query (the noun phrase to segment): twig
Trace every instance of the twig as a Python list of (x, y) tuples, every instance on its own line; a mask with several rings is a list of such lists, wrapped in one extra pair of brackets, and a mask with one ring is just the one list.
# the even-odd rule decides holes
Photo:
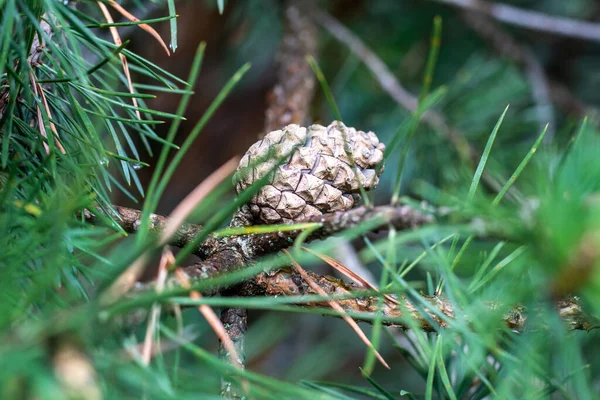
[[(131, 75), (126, 56), (122, 53), (119, 53), (119, 57), (121, 62), (124, 75), (126, 79), (128, 88), (132, 96), (135, 93), (131, 77)], [(109, 24), (115, 23), (106, 5), (99, 0), (97, 3), (104, 17)], [(113, 41), (117, 47), (122, 45), (122, 40), (119, 34), (118, 29), (114, 26), (110, 26), (109, 28)], [(132, 97), (132, 103), (135, 109), (135, 113), (138, 120), (142, 120), (140, 112), (138, 108), (138, 102), (136, 97)], [(109, 3), (114, 6), (113, 2), (111, 0)]]
[[(317, 253), (309, 248), (303, 246), (302, 249), (316, 256), (336, 270), (341, 274), (352, 280), (357, 284), (365, 288), (369, 288), (376, 291), (379, 291), (377, 287), (374, 285), (367, 279), (349, 268), (335, 259), (324, 254)], [(393, 297), (385, 293), (384, 295), (385, 300), (397, 304), (397, 300)]]
[(181, 201), (171, 213), (170, 218), (161, 235), (160, 240), (160, 244), (164, 245), (170, 241), (171, 237), (177, 234), (179, 228), (204, 198), (210, 194), (214, 188), (234, 172), (239, 162), (239, 157), (234, 157), (228, 161), (211, 174)]
[[(138, 27), (147, 32), (154, 37), (156, 41), (160, 44), (169, 57), (170, 55), (170, 51), (158, 32), (153, 28), (147, 24), (137, 24)], [(123, 16), (130, 21), (135, 22), (140, 22), (140, 20), (119, 4), (112, 0), (108, 0), (108, 4), (109, 4)]]
[[(425, 308), (425, 316), (415, 302), (403, 295), (397, 298), (399, 305), (388, 302), (384, 302), (382, 307), (379, 311), (383, 317), (382, 323), (389, 326), (396, 326), (407, 330), (410, 326), (400, 319), (409, 316), (415, 321), (420, 328), (426, 331), (435, 331), (440, 328), (445, 328), (454, 317), (456, 312), (454, 306), (446, 299), (440, 296), (421, 296), (429, 304)], [(360, 296), (360, 291), (364, 290), (334, 277), (319, 275), (310, 271), (305, 272), (327, 295), (336, 298), (344, 298), (337, 301), (341, 306), (344, 312), (351, 314), (355, 320), (360, 320), (370, 323), (375, 320), (379, 305), (378, 296)], [(299, 273), (290, 268), (259, 274), (255, 279), (244, 284), (244, 294), (250, 296), (297, 296), (303, 294), (319, 294), (304, 279)], [(560, 317), (567, 325), (570, 330), (588, 330), (598, 327), (598, 321), (586, 314), (575, 298), (570, 297), (557, 302), (557, 311)], [(526, 310), (522, 307), (516, 306), (503, 316), (503, 320), (507, 327), (515, 331), (520, 331), (524, 329), (527, 318)], [(301, 304), (305, 307), (320, 307), (318, 303)], [(498, 308), (496, 304), (489, 303), (490, 309)], [(444, 319), (440, 319), (439, 315), (445, 315)]]
[[(227, 271), (251, 261), (259, 256), (275, 253), (290, 246), (302, 231), (294, 231), (219, 237), (212, 235), (207, 238), (194, 253), (205, 261), (185, 269), (192, 277), (198, 277), (201, 273), (193, 273), (195, 269), (199, 271), (205, 268), (217, 271)], [(400, 231), (415, 228), (422, 225), (434, 222), (436, 217), (431, 213), (420, 210), (407, 205), (388, 206), (384, 205), (373, 207), (362, 206), (343, 212), (328, 213), (312, 221), (321, 224), (319, 228), (314, 230), (305, 240), (306, 243), (316, 240), (324, 239), (349, 229), (354, 228), (364, 223), (370, 223), (372, 232), (392, 226)], [(110, 214), (116, 217), (115, 221), (124, 231), (135, 234), (141, 223), (142, 211), (120, 206), (113, 206), (115, 212)], [(184, 247), (196, 237), (201, 231), (202, 227), (198, 225), (182, 225), (173, 237), (169, 240), (169, 244), (178, 247)], [(168, 223), (169, 218), (152, 213), (150, 217), (152, 221), (151, 228), (158, 235)], [(88, 210), (83, 210), (84, 219), (91, 223), (98, 223), (99, 219), (96, 214)], [(236, 215), (239, 219), (245, 212), (246, 206)]]
[[(245, 348), (246, 342), (247, 320), (248, 314), (247, 309), (241, 308), (225, 308), (221, 310), (220, 321), (231, 343), (232, 348), (235, 352), (237, 356), (236, 362), (238, 367), (244, 369), (246, 360), (246, 352)], [(232, 381), (229, 377), (223, 376), (221, 382), (221, 397), (225, 399), (230, 399), (243, 398), (243, 394), (239, 393), (239, 389)], [(231, 350), (228, 349), (229, 343), (225, 343), (223, 340), (219, 340), (219, 349), (218, 353), (220, 358), (224, 360), (230, 359)]]
[(433, 0), (435, 1), (478, 12), (488, 15), (500, 21), (517, 26), (533, 30), (579, 39), (600, 42), (600, 24), (590, 22), (580, 21), (563, 17), (556, 17), (541, 13), (527, 10), (509, 5), (482, 1), (478, 0)]
[[(387, 205), (372, 207), (361, 206), (351, 210), (326, 214), (314, 220), (308, 222), (319, 222), (322, 226), (315, 230), (306, 238), (305, 242), (322, 239), (329, 237), (367, 222), (371, 224), (372, 231), (377, 231), (381, 229), (388, 229), (391, 225), (400, 231), (415, 228), (422, 225), (434, 222), (435, 218), (431, 213), (414, 208), (408, 205), (388, 206)], [(290, 246), (290, 240), (294, 240), (301, 232), (294, 231), (283, 234), (275, 233), (247, 237), (254, 250), (255, 255), (261, 255), (275, 252)]]
[[(105, 211), (101, 209), (92, 210), (86, 209), (82, 212), (83, 217), (88, 223), (97, 224), (102, 221), (97, 214), (103, 214), (114, 219), (114, 221), (125, 233), (136, 233), (139, 229), (141, 225), (142, 211), (126, 207), (118, 206), (112, 206), (113, 210), (109, 210)], [(183, 224), (171, 238), (169, 244), (176, 247), (183, 247), (194, 239), (195, 236), (202, 230), (202, 226), (191, 224)], [(150, 214), (150, 229), (157, 235), (161, 233), (168, 223), (169, 219), (160, 215)]]
[[(36, 113), (38, 124), (38, 128), (42, 136), (45, 140), (42, 141), (45, 152), (49, 155), (50, 153), (50, 149), (48, 144), (49, 140), (44, 123), (43, 117), (40, 106), (36, 104)], [(30, 82), (36, 97), (39, 97), (37, 86), (34, 77), (33, 72), (30, 72)]]
[[(219, 338), (220, 341), (226, 350), (227, 358), (234, 366), (241, 368), (243, 367), (243, 360), (238, 353), (229, 335), (224, 326), (211, 308), (206, 305), (200, 305), (198, 309), (205, 318), (213, 330)], [(188, 290), (190, 289), (191, 285), (187, 276), (179, 267), (175, 271), (176, 278), (182, 287)], [(190, 298), (197, 300), (203, 298), (199, 292), (192, 290), (190, 293)]]
[[(430, 332), (446, 328), (458, 312), (450, 301), (441, 296), (421, 296), (420, 301), (411, 300), (405, 295), (396, 296), (397, 304), (385, 301), (379, 309), (379, 297), (366, 294), (364, 288), (328, 275), (320, 275), (310, 271), (305, 271), (309, 278), (342, 307), (344, 313), (349, 314), (355, 320), (371, 323), (375, 320), (378, 313), (382, 316), (382, 324), (409, 330), (411, 325), (407, 323), (407, 318), (411, 318), (420, 329)], [(287, 296), (316, 295), (320, 293), (313, 289), (300, 273), (290, 268), (285, 268), (275, 271), (259, 273), (254, 279), (243, 282), (236, 292), (239, 296), (252, 297), (261, 296), (278, 297)], [(556, 301), (556, 312), (570, 330), (589, 330), (600, 327), (600, 323), (596, 317), (586, 314), (577, 300), (573, 296)], [(508, 328), (517, 332), (523, 331), (527, 318), (527, 310), (520, 306), (513, 306), (501, 318)], [(208, 279), (221, 276), (224, 272), (205, 264), (196, 264), (195, 276)], [(322, 301), (298, 303), (303, 308), (322, 308)], [(135, 325), (144, 319), (132, 313), (132, 319), (127, 318), (126, 324)], [(500, 308), (498, 304), (489, 303), (487, 307), (491, 310)], [(216, 294), (213, 289), (204, 295)], [(185, 268), (186, 274), (190, 275), (190, 268)], [(333, 314), (324, 309), (323, 314)], [(334, 313), (335, 316), (342, 317), (341, 313)]]
[(268, 97), (268, 106), (265, 116), (265, 134), (273, 130), (280, 129), (289, 124), (294, 123), (302, 125), (307, 121), (315, 86), (315, 78), (306, 60), (306, 56), (315, 56), (317, 48), (316, 29), (313, 22), (305, 15), (304, 11), (314, 7), (314, 1), (291, 0), (286, 3), (285, 12), (285, 30), (277, 56), (278, 69), (277, 74), (277, 82)]

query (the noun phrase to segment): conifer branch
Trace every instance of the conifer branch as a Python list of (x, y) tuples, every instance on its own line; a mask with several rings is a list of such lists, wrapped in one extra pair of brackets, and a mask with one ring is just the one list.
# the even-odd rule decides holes
[[(204, 255), (211, 254), (204, 261), (185, 267), (184, 272), (193, 281), (214, 278), (253, 264), (258, 257), (275, 253), (290, 246), (301, 231), (293, 231), (264, 234), (253, 234), (235, 237), (212, 237), (202, 245), (199, 254)], [(323, 226), (308, 236), (307, 241), (323, 239), (365, 223), (373, 222), (373, 230), (383, 229), (392, 226), (399, 230), (410, 229), (436, 221), (432, 215), (405, 205), (397, 206), (359, 207), (349, 211), (322, 215), (321, 221)], [(385, 325), (407, 329), (408, 325), (402, 318), (408, 315), (426, 332), (446, 327), (455, 314), (455, 307), (446, 299), (441, 296), (422, 296), (429, 306), (423, 306), (405, 296), (400, 296), (398, 305), (385, 301), (380, 311)], [(244, 282), (232, 291), (229, 287), (214, 288), (203, 295), (214, 295), (220, 292), (238, 296), (294, 296), (306, 294), (316, 294), (297, 272), (288, 267), (276, 271), (264, 272)], [(377, 296), (361, 296), (360, 292), (366, 289), (328, 275), (320, 275), (307, 270), (310, 277), (329, 295), (335, 298), (343, 297), (339, 302), (344, 310), (358, 320), (371, 323), (377, 314), (379, 300)], [(557, 313), (571, 330), (588, 330), (598, 327), (596, 319), (586, 314), (575, 298), (569, 297), (556, 302)], [(523, 331), (528, 314), (523, 307), (515, 306), (502, 316), (506, 326), (514, 331)], [(128, 217), (122, 227), (129, 230), (136, 216), (142, 216), (140, 211), (119, 207), (114, 207)], [(246, 311), (237, 309), (226, 309), (222, 319), (241, 321), (245, 320)], [(235, 326), (236, 332), (228, 332), (243, 349), (242, 326)], [(322, 308), (324, 304), (317, 302), (300, 305), (309, 308)], [(138, 286), (137, 293), (152, 289), (151, 284)], [(142, 319), (137, 313), (129, 323), (139, 323)], [(155, 220), (164, 225), (166, 217), (152, 216)], [(185, 239), (177, 245), (185, 246)], [(190, 240), (193, 236), (180, 236)], [(497, 306), (490, 304), (491, 309)]]
[(478, 0), (434, 0), (434, 1), (473, 11), (487, 15), (499, 21), (524, 28), (566, 37), (600, 42), (600, 24), (589, 22), (576, 20), (569, 18), (552, 16), (542, 13), (528, 10), (510, 5)]

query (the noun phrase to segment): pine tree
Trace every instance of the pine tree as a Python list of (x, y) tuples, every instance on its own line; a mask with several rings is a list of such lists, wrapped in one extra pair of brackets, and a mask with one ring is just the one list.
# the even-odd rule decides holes
[[(592, 107), (581, 107), (586, 117), (573, 122), (544, 102), (543, 89), (556, 94), (557, 85), (538, 85), (544, 74), (536, 53), (487, 17), (505, 22), (488, 6), (469, 13), (428, 3), (375, 1), (365, 6), (354, 32), (328, 13), (336, 3), (296, 0), (270, 3), (282, 28), (275, 85), (269, 96), (263, 135), (244, 157), (232, 159), (211, 173), (167, 217), (155, 214), (177, 167), (211, 118), (251, 67), (241, 63), (179, 146), (174, 144), (201, 69), (207, 44), (199, 43), (187, 78), (178, 77), (131, 50), (118, 32), (122, 27), (141, 29), (166, 55), (177, 50), (177, 1), (166, 0), (163, 17), (140, 20), (133, 16), (150, 4), (134, 1), (0, 0), (0, 294), (0, 398), (5, 399), (320, 398), (528, 398), (595, 398), (598, 389), (597, 318), (600, 311), (600, 175), (598, 123)], [(287, 360), (288, 378), (257, 372), (247, 356), (286, 330), (278, 318), (264, 333), (247, 316), (257, 310), (288, 315), (316, 314), (334, 327), (336, 344), (361, 343), (362, 360), (352, 360), (352, 372), (318, 381), (308, 370), (344, 363), (334, 342), (315, 343), (303, 360)], [(469, 59), (458, 72), (445, 70), (444, 48), (459, 49), (462, 42), (441, 44), (443, 21), (460, 18), (495, 49), (494, 57)], [(386, 65), (396, 62), (394, 37), (403, 37), (398, 19), (404, 16), (420, 27), (422, 70), (413, 74), (411, 92)], [(370, 20), (389, 27), (390, 36), (375, 45), (390, 57), (386, 62), (360, 38)], [(570, 19), (579, 31), (536, 26), (550, 34), (594, 41), (594, 25)], [(259, 3), (228, 4), (209, 2), (220, 10), (238, 10), (238, 18), (269, 17)], [(181, 95), (175, 114), (150, 108), (145, 102), (167, 91)], [(141, 202), (139, 210), (112, 204), (116, 191)], [(316, 273), (308, 267), (322, 261), (345, 279)], [(141, 167), (153, 168), (151, 182), (144, 186), (138, 175)], [(151, 26), (168, 22), (171, 36), (167, 41)], [(356, 257), (365, 268), (353, 269), (341, 255)], [(371, 121), (378, 135), (353, 123)], [(341, 68), (335, 54), (352, 54)], [(155, 270), (154, 280), (143, 282), (142, 273)], [(165, 136), (156, 133), (158, 124), (169, 125)], [(262, 35), (272, 35), (274, 24), (266, 23)], [(316, 116), (337, 122), (313, 125)], [(525, 10), (510, 6), (504, 11), (518, 15)], [(415, 17), (427, 14), (427, 27)], [(368, 91), (377, 81), (383, 91)], [(200, 260), (190, 265), (191, 254)]]

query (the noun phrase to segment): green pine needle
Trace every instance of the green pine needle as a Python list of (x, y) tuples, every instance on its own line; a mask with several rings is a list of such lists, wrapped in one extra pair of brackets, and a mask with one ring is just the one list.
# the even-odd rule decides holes
[(547, 124), (544, 129), (538, 137), (529, 151), (506, 183), (495, 198), (492, 203), (493, 207), (499, 204), (508, 191), (516, 181), (531, 159), (536, 152), (544, 137), (548, 128)]
[(313, 71), (321, 87), (329, 105), (332, 112), (334, 116), (335, 120), (343, 122), (343, 120), (339, 109), (335, 101), (333, 94), (325, 77), (323, 73), (315, 59), (311, 56), (307, 56), (306, 59), (307, 62)]
[(475, 193), (477, 189), (486, 164), (490, 154), (492, 146), (495, 140), (497, 134), (506, 114), (508, 110), (509, 106), (507, 106), (497, 122), (488, 140), (472, 180), (468, 195), (467, 197), (469, 202), (473, 200)]

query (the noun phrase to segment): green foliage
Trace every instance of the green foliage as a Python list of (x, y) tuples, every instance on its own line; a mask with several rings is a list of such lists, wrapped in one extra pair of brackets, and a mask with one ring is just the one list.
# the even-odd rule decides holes
[[(380, 312), (349, 314), (370, 324), (361, 326), (393, 369), (384, 372), (375, 362), (374, 353), (361, 347), (337, 315), (318, 294), (283, 297), (204, 297), (192, 300), (182, 288), (169, 287), (161, 293), (147, 292), (101, 302), (114, 281), (141, 256), (155, 254), (160, 247), (145, 221), (136, 237), (130, 237), (107, 215), (95, 225), (84, 222), (83, 209), (111, 210), (111, 195), (119, 190), (137, 202), (144, 195), (143, 214), (154, 213), (183, 156), (250, 67), (244, 63), (222, 88), (180, 147), (173, 144), (201, 68), (205, 47), (200, 43), (187, 82), (128, 50), (128, 41), (116, 46), (107, 34), (108, 27), (169, 22), (170, 49), (177, 50), (176, 1), (165, 0), (165, 16), (138, 22), (105, 23), (95, 2), (78, 1), (76, 8), (55, 0), (0, 0), (0, 271), (0, 399), (57, 398), (160, 399), (218, 398), (222, 376), (247, 384), (249, 398), (415, 399), (552, 398), (593, 399), (600, 369), (597, 332), (572, 331), (557, 311), (556, 300), (572, 293), (589, 313), (590, 328), (600, 312), (600, 161), (600, 134), (592, 120), (578, 127), (563, 117), (556, 142), (542, 146), (545, 133), (531, 117), (533, 106), (526, 75), (518, 67), (490, 54), (471, 40), (452, 12), (415, 2), (370, 1), (358, 19), (348, 23), (390, 65), (404, 65), (396, 74), (413, 93), (421, 93), (418, 109), (411, 115), (384, 95), (356, 57), (337, 47), (311, 63), (331, 110), (322, 107), (324, 117), (344, 115), (348, 124), (375, 129), (387, 144), (387, 169), (376, 198), (379, 204), (395, 201), (421, 208), (420, 199), (447, 212), (437, 215), (437, 222), (416, 229), (369, 235), (376, 223), (368, 221), (339, 235), (343, 240), (361, 243), (358, 260), (378, 275), (381, 292), (368, 291), (384, 305), (383, 293), (409, 300), (434, 332), (424, 332), (410, 312), (391, 320)], [(178, 318), (167, 312), (172, 306), (238, 307), (264, 311), (248, 332), (248, 369), (242, 372), (216, 357), (214, 334), (194, 307), (186, 308)], [(228, 197), (229, 181), (219, 186), (195, 209), (189, 222), (204, 222), (205, 230), (176, 256), (180, 263), (209, 235), (254, 234), (293, 229), (274, 226), (221, 230), (225, 221), (265, 183), (264, 179), (235, 199)], [(291, 321), (324, 320), (330, 328), (298, 358), (258, 373), (260, 360), (293, 333)], [(212, 6), (240, 20), (248, 10), (257, 27), (234, 57), (259, 49), (269, 27), (278, 26), (277, 7), (263, 12), (254, 5), (211, 1)], [(201, 292), (241, 282), (259, 273), (288, 265), (287, 257), (273, 253), (238, 271), (192, 283)], [(125, 322), (158, 303), (164, 310), (153, 334), (163, 349), (144, 366), (139, 351), (147, 324), (131, 328)], [(479, 164), (464, 159), (445, 134), (422, 123), (421, 118), (432, 108), (447, 116), (447, 121), (477, 152)], [(164, 91), (183, 95), (174, 115), (156, 110), (144, 103)], [(294, 247), (294, 256), (304, 267), (316, 261), (299, 247), (315, 224), (293, 226), (305, 230)], [(586, 1), (573, 1), (570, 7), (545, 5), (542, 9), (581, 15)], [(453, 307), (453, 319), (438, 310), (423, 296), (439, 296)], [(126, 56), (131, 73), (147, 82), (129, 87), (120, 56)], [(310, 244), (317, 252), (332, 253), (340, 243), (331, 240)], [(155, 170), (149, 187), (143, 188), (137, 172), (152, 165)], [(526, 310), (527, 321), (518, 332), (505, 322)], [(171, 124), (164, 139), (153, 130), (160, 123)], [(156, 159), (151, 157), (151, 141), (163, 146)], [(411, 72), (407, 61), (416, 54), (420, 67)], [(394, 322), (410, 328), (406, 331), (386, 327), (384, 322)], [(365, 355), (362, 369), (353, 351)]]

